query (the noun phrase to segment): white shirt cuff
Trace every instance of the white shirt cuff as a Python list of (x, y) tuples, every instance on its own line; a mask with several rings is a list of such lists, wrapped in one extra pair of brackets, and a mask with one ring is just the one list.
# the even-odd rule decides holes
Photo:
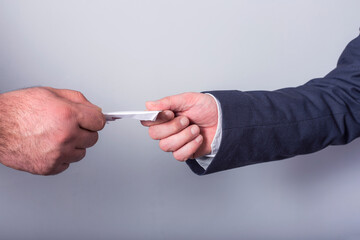
[(206, 93), (209, 95), (213, 97), (217, 105), (218, 116), (218, 120), (217, 129), (213, 140), (211, 144), (211, 153), (208, 155), (203, 156), (198, 158), (196, 158), (196, 160), (200, 166), (206, 170), (216, 155), (219, 149), (221, 141), (222, 135), (222, 112), (220, 103), (212, 94)]

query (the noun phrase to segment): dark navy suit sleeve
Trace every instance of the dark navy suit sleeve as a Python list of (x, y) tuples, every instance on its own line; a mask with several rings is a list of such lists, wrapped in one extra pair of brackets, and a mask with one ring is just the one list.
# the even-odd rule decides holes
[(314, 79), (303, 85), (295, 88), (287, 88), (274, 91), (251, 91), (247, 92), (235, 91), (210, 91), (220, 101), (223, 115), (223, 129), (221, 144), (218, 152), (206, 171), (192, 159), (186, 162), (195, 173), (202, 175), (252, 164), (288, 158), (296, 155), (311, 153), (322, 149), (329, 145), (336, 145), (345, 144), (360, 136), (360, 36), (349, 43), (340, 57), (336, 68), (323, 78)]

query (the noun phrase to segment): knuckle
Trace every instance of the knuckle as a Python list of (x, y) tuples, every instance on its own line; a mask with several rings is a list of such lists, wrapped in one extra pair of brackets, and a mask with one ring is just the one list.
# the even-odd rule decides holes
[(182, 155), (182, 154), (177, 152), (173, 152), (173, 157), (177, 160), (182, 162), (186, 160), (188, 159), (186, 158)]
[(86, 149), (82, 149), (79, 155), (78, 161), (79, 160), (83, 159), (86, 155)]
[(169, 109), (171, 108), (172, 100), (171, 102), (171, 97), (166, 97), (162, 99), (161, 98), (160, 103), (163, 105), (160, 107), (164, 108), (165, 107)]
[(72, 110), (69, 106), (63, 106), (58, 109), (57, 108), (58, 116), (61, 120), (68, 121), (72, 121), (70, 120), (74, 119), (74, 114)]
[(69, 129), (63, 129), (62, 132), (57, 135), (56, 138), (55, 143), (56, 141), (57, 145), (64, 145), (70, 142), (74, 139), (74, 137)]
[(180, 121), (178, 120), (179, 121), (174, 121), (172, 125), (171, 123), (171, 130), (172, 132), (176, 132), (176, 133), (181, 131), (183, 128), (183, 127)]
[(58, 174), (65, 171), (66, 170), (70, 167), (70, 164), (65, 164), (61, 170), (62, 171), (60, 171), (55, 174)]
[(86, 153), (86, 149), (78, 149), (78, 152), (73, 154), (73, 155), (68, 158), (70, 159), (67, 159), (67, 162), (77, 162), (83, 159), (84, 157), (85, 159)]
[(150, 101), (147, 101), (145, 104), (147, 110), (152, 110), (153, 108), (153, 106)]
[(51, 88), (49, 87), (35, 87), (27, 89), (29, 91), (35, 94), (46, 94), (50, 92), (51, 92)]
[(78, 99), (82, 101), (86, 101), (86, 97), (79, 91), (73, 91), (74, 96)]
[(149, 132), (149, 136), (154, 140), (158, 140), (157, 132), (155, 127), (149, 127), (148, 132)]
[(200, 132), (200, 127), (199, 126), (194, 124), (194, 126), (193, 124), (190, 128), (190, 132), (195, 135), (199, 134)]
[(60, 150), (55, 150), (57, 151), (53, 151), (48, 157), (41, 160), (37, 161), (36, 166), (36, 174), (47, 176), (48, 175), (53, 175), (54, 173), (54, 171), (62, 160), (64, 156), (63, 157), (63, 152)]
[(160, 140), (159, 143), (159, 145), (160, 149), (166, 152), (171, 152), (172, 150), (170, 146), (169, 145), (168, 141), (164, 140)]
[(181, 129), (181, 124), (179, 122), (175, 122), (177, 123), (172, 124), (172, 128), (171, 128), (173, 132), (179, 132)]
[(50, 175), (56, 175), (61, 173), (68, 169), (70, 165), (68, 164), (62, 164), (61, 167), (60, 167), (52, 172)]

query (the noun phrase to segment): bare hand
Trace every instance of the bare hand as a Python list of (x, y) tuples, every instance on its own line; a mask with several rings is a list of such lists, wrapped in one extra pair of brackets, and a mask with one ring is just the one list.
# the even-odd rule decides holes
[(67, 169), (70, 163), (76, 162), (85, 157), (86, 149), (94, 145), (98, 139), (98, 131), (104, 127), (105, 120), (100, 108), (92, 104), (79, 92), (67, 90), (39, 87), (5, 93), (0, 95), (0, 162), (5, 165), (12, 168), (36, 174), (47, 175), (57, 174)]
[(164, 110), (155, 122), (143, 121), (142, 125), (149, 127), (149, 136), (155, 140), (160, 140), (159, 145), (162, 150), (168, 152), (173, 152), (173, 156), (180, 161), (184, 161), (190, 158), (196, 158), (211, 153), (211, 144), (216, 132), (218, 121), (218, 115), (216, 101), (209, 95), (201, 93), (184, 93), (178, 95), (170, 96), (154, 102), (147, 102), (146, 106), (148, 110)]

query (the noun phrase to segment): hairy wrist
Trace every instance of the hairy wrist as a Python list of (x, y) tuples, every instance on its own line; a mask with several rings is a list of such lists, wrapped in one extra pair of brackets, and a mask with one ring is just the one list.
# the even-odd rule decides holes
[(11, 92), (7, 93), (0, 94), (0, 151), (0, 162), (6, 165), (8, 164), (4, 163), (7, 161), (10, 152), (14, 154), (16, 152), (15, 149), (12, 149), (11, 144), (16, 137), (16, 133), (18, 132), (19, 127), (13, 116), (14, 116), (14, 111), (16, 111), (15, 105), (16, 101), (15, 96), (13, 99)]
[(6, 121), (5, 121), (7, 113), (6, 113), (8, 106), (7, 108), (7, 104), (4, 98), (5, 92), (4, 94), (0, 94), (0, 135), (0, 161), (1, 163), (3, 159), (6, 152), (7, 146), (6, 135), (7, 135), (6, 131), (7, 131)]

